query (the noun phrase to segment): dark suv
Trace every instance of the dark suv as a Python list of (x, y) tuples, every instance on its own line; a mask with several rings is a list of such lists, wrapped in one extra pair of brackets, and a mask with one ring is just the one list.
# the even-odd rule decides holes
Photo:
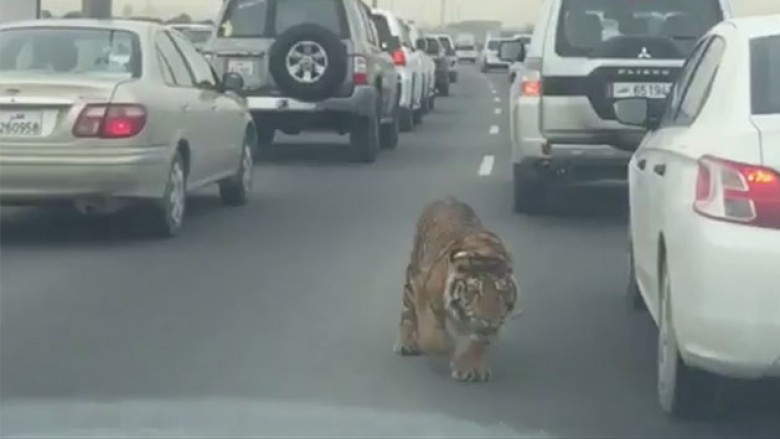
[(226, 0), (219, 15), (218, 29), (204, 48), (204, 52), (219, 73), (230, 71), (240, 73), (244, 78), (246, 86), (242, 92), (257, 125), (259, 145), (261, 149), (272, 144), (276, 130), (292, 135), (308, 130), (330, 130), (350, 135), (350, 142), (357, 160), (373, 163), (380, 148), (394, 148), (398, 141), (397, 95), (398, 85), (397, 74), (391, 56), (380, 47), (380, 41), (366, 5), (359, 0)]

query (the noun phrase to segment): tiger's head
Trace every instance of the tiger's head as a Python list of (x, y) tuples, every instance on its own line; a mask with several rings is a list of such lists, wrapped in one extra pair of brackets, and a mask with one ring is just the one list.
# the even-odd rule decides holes
[(448, 275), (445, 294), (445, 306), (449, 315), (461, 329), (478, 338), (489, 338), (496, 335), (507, 319), (511, 318), (516, 305), (518, 294), (518, 286), (513, 274), (510, 257), (504, 252), (485, 252), (462, 250), (457, 250), (450, 253)]

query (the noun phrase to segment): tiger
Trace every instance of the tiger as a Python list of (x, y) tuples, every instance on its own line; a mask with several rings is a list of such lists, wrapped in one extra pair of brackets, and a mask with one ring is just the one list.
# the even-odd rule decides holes
[(428, 355), (449, 355), (451, 378), (465, 382), (487, 382), (492, 375), (486, 359), (488, 348), (506, 321), (518, 315), (515, 311), (519, 290), (512, 268), (512, 258), (499, 237), (485, 228), (472, 206), (450, 197), (427, 204), (417, 222), (410, 261), (406, 270), (398, 337), (393, 349), (395, 353), (404, 356)]

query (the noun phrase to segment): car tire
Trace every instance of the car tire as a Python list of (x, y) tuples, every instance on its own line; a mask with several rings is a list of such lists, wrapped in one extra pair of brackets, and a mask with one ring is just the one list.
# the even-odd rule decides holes
[(444, 97), (448, 97), (450, 94), (450, 82), (448, 81), (444, 81), (438, 89), (439, 89), (439, 95)]
[(380, 148), (382, 149), (391, 150), (397, 147), (399, 140), (399, 107), (396, 105), (393, 111), (392, 121), (381, 125), (380, 132)]
[(249, 131), (247, 131), (242, 147), (242, 151), (237, 169), (234, 175), (219, 182), (219, 190), (221, 199), (224, 204), (230, 206), (239, 206), (247, 204), (252, 187), (253, 167), (253, 152), (256, 148), (255, 136)]
[(398, 112), (399, 126), (399, 130), (402, 132), (410, 132), (414, 130), (413, 110), (406, 108), (399, 108)]
[(256, 161), (268, 154), (270, 149), (274, 144), (276, 132), (277, 130), (272, 126), (262, 120), (262, 116), (253, 117), (255, 124), (256, 138), (255, 145), (255, 151), (253, 151), (253, 156)]
[(429, 107), (431, 111), (435, 110), (435, 102), (436, 98), (435, 96), (431, 96), (429, 99)]
[(547, 189), (545, 184), (540, 179), (526, 177), (515, 167), (513, 170), (513, 208), (515, 213), (530, 215), (542, 214), (545, 206)]
[(457, 72), (450, 72), (449, 76), (451, 84), (452, 82), (453, 84), (458, 82), (458, 77)]
[(362, 163), (371, 163), (375, 162), (380, 148), (380, 130), (379, 115), (378, 112), (368, 117), (360, 116), (355, 117), (350, 134), (350, 142), (353, 149), (356, 160)]
[(679, 419), (688, 419), (710, 417), (722, 406), (723, 383), (721, 378), (704, 371), (693, 368), (685, 364), (680, 354), (673, 323), (673, 317), (671, 282), (668, 272), (668, 267), (664, 259), (660, 271), (660, 298), (657, 361), (657, 387), (659, 404), (664, 412), (671, 417)]
[(413, 121), (414, 125), (418, 125), (422, 124), (424, 115), (424, 112), (422, 108), (418, 109), (413, 112)]
[(647, 310), (644, 300), (640, 292), (636, 277), (636, 272), (634, 259), (633, 246), (630, 244), (628, 253), (629, 263), (629, 273), (628, 284), (626, 290), (626, 303), (630, 311), (642, 311)]
[[(269, 52), (269, 70), (273, 79), (281, 91), (291, 97), (307, 102), (317, 102), (328, 98), (337, 93), (347, 74), (348, 56), (346, 47), (342, 42), (337, 34), (326, 28), (315, 24), (305, 23), (290, 28), (277, 37)], [(309, 58), (303, 57), (298, 65), (298, 73), (307, 73), (309, 77), (299, 77), (295, 75), (293, 70), (287, 66), (288, 56), (294, 52), (305, 54)], [(320, 65), (323, 71), (317, 72), (312, 66)]]
[(150, 235), (161, 238), (168, 238), (176, 236), (181, 229), (186, 215), (187, 199), (187, 171), (181, 153), (177, 151), (171, 162), (166, 180), (165, 188), (162, 196), (143, 209), (145, 214), (144, 223), (148, 228)]

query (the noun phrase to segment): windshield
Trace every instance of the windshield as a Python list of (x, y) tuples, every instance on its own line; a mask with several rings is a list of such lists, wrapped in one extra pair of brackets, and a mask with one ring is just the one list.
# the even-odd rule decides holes
[(141, 63), (136, 35), (126, 31), (80, 28), (23, 28), (0, 31), (0, 75), (26, 73), (47, 74), (105, 75), (125, 77), (139, 77), (141, 70)]
[(185, 27), (178, 27), (177, 29), (188, 37), (194, 44), (199, 44), (207, 42), (210, 37), (212, 33), (210, 29), (196, 29)]
[(750, 45), (751, 79), (752, 113), (757, 115), (768, 114), (780, 114), (780, 34), (751, 40)]
[(715, 24), (722, 20), (722, 12), (718, 0), (657, 0), (635, 1), (613, 0), (563, 0), (560, 13), (558, 32), (556, 36), (556, 52), (562, 57), (582, 57), (593, 56), (613, 58), (636, 58), (638, 52), (632, 49), (621, 50), (620, 45), (631, 46), (633, 41), (653, 54), (652, 58), (684, 58), (690, 51), (698, 38)]

